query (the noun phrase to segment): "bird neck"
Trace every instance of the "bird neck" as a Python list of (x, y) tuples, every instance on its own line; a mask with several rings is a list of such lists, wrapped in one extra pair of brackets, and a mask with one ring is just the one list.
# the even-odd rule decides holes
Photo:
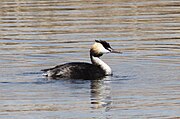
[(99, 66), (105, 71), (106, 75), (111, 75), (112, 73), (111, 68), (104, 62), (98, 57), (96, 57), (92, 55), (90, 55), (92, 64), (97, 65), (95, 66)]

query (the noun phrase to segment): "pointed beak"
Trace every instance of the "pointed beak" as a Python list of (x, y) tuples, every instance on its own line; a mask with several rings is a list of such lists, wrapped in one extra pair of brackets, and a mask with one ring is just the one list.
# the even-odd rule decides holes
[(115, 53), (122, 54), (122, 52), (112, 49), (111, 53)]
[(111, 53), (115, 53), (122, 54), (122, 52), (115, 50), (111, 48), (109, 50)]
[(115, 53), (122, 54), (122, 52), (118, 51), (117, 51), (113, 49), (111, 52), (111, 53)]

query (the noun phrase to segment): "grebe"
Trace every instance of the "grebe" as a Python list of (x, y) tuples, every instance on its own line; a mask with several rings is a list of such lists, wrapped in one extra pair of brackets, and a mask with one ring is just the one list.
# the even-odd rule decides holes
[(83, 62), (73, 62), (60, 65), (58, 65), (52, 68), (40, 70), (46, 73), (43, 74), (47, 77), (49, 77), (55, 79), (65, 78), (72, 79), (92, 79), (90, 80), (102, 78), (105, 76), (112, 75), (112, 71), (110, 67), (104, 62), (99, 58), (104, 54), (109, 53), (122, 53), (117, 51), (116, 51), (113, 49), (111, 47), (106, 41), (100, 40), (95, 40), (95, 42), (92, 46), (90, 50), (90, 57), (92, 64)]

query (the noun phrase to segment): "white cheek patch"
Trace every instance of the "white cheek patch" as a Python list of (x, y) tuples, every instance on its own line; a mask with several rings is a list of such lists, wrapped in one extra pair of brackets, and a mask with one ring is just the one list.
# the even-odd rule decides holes
[(100, 44), (99, 47), (99, 51), (102, 53), (109, 53), (110, 51), (104, 48), (103, 45)]

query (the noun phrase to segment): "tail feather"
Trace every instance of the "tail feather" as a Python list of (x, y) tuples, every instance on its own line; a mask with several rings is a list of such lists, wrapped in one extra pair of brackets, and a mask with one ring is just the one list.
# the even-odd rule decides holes
[(41, 75), (44, 76), (48, 77), (48, 71), (52, 69), (47, 68), (49, 69), (42, 69), (41, 71), (45, 72)]
[(43, 73), (42, 76), (48, 77), (48, 74), (47, 73)]
[(40, 71), (46, 72), (50, 69), (43, 69)]
[(40, 71), (46, 72), (53, 69), (54, 68), (49, 68), (45, 69), (43, 69)]

